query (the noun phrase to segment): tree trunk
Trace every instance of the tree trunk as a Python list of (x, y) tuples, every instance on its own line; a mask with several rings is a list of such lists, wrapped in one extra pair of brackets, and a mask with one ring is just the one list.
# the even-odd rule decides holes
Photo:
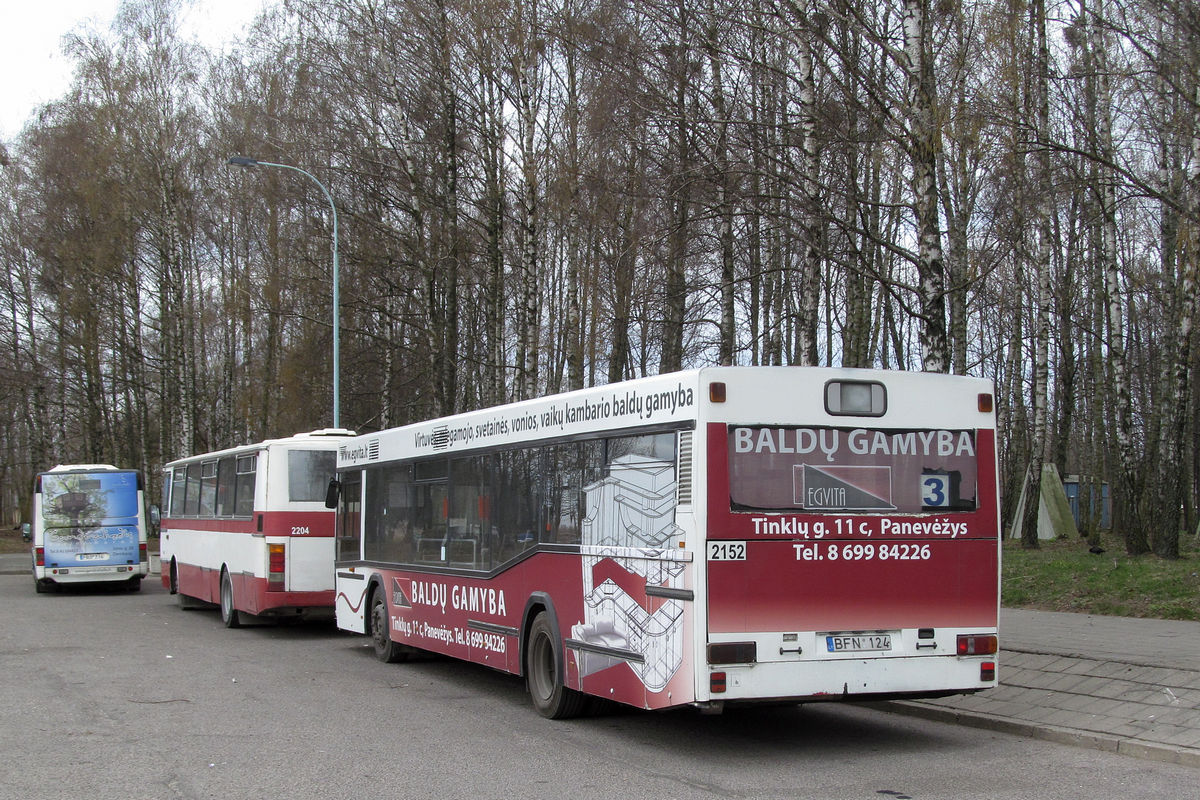
[(922, 369), (929, 372), (947, 372), (949, 368), (945, 299), (945, 279), (938, 211), (936, 168), (939, 139), (929, 14), (929, 0), (905, 0), (903, 21), (906, 64), (914, 211), (918, 244), (918, 269), (922, 358)]

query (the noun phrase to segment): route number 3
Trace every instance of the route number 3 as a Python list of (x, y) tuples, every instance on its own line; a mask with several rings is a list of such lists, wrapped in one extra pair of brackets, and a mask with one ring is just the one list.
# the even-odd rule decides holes
[(926, 474), (921, 476), (922, 506), (927, 507), (946, 507), (950, 505), (949, 490), (950, 483), (948, 474)]

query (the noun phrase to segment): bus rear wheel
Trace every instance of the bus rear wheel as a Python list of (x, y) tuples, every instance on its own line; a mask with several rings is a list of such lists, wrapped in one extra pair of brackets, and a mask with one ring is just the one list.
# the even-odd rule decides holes
[(387, 611), (386, 598), (381, 588), (373, 596), (371, 612), (371, 638), (375, 654), (378, 660), (387, 663), (395, 663), (405, 660), (406, 654), (400, 645), (393, 641), (390, 637), (390, 623)]
[(535, 618), (531, 627), (526, 650), (526, 682), (535, 709), (543, 716), (550, 719), (565, 719), (578, 716), (584, 709), (586, 698), (583, 694), (564, 685), (562, 671), (562, 644), (547, 612), (540, 612)]
[(236, 608), (234, 604), (233, 588), (231, 578), (227, 570), (222, 572), (220, 590), (220, 606), (222, 621), (226, 628), (239, 628), (241, 624), (240, 612)]

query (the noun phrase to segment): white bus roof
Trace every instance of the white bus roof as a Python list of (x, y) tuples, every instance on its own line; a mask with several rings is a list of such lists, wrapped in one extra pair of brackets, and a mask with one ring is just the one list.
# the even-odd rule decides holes
[(85, 472), (108, 471), (121, 471), (116, 466), (104, 464), (80, 464), (76, 465), (58, 465), (48, 471), (49, 473), (70, 472)]
[(261, 450), (271, 445), (284, 444), (311, 444), (315, 443), (330, 444), (333, 440), (354, 437), (356, 432), (347, 429), (337, 428), (326, 428), (303, 433), (299, 433), (289, 437), (265, 440), (258, 442), (206, 453), (189, 456), (174, 460), (164, 465), (164, 470), (179, 464), (200, 461), (207, 461), (230, 455), (244, 454)]
[[(772, 423), (791, 416), (798, 405), (804, 408), (809, 418), (824, 414), (824, 386), (830, 380), (873, 381), (907, 391), (889, 424), (917, 424), (912, 420), (928, 421), (932, 398), (970, 400), (969, 404), (957, 402), (951, 413), (941, 415), (945, 421), (973, 427), (982, 425), (973, 393), (992, 392), (990, 380), (930, 373), (815, 367), (708, 367), (615, 383), (463, 413), (363, 435), (345, 441), (338, 449), (338, 469), (433, 455), (578, 436), (655, 427), (685, 427), (719, 408), (722, 417), (745, 424)], [(729, 382), (729, 401), (716, 407), (707, 396), (709, 382)], [(880, 421), (867, 418), (845, 417), (847, 424), (871, 425)]]

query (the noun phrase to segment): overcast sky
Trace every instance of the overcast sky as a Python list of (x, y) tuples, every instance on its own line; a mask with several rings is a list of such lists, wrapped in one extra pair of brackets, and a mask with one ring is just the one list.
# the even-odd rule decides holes
[[(10, 141), (17, 135), (36, 107), (62, 95), (71, 82), (71, 65), (61, 54), (61, 38), (64, 34), (89, 27), (103, 31), (108, 29), (120, 5), (120, 0), (0, 0), (4, 7), (0, 17), (0, 140)], [(263, 7), (263, 0), (193, 0), (183, 13), (183, 31), (194, 35), (207, 47), (218, 49), (231, 40), (241, 37), (244, 28)]]

